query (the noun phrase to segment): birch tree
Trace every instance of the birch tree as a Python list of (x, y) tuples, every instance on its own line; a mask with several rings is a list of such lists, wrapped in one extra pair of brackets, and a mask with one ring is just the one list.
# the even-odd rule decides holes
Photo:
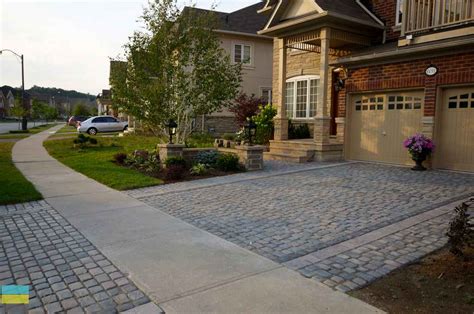
[(230, 105), (237, 95), (241, 81), (241, 64), (232, 64), (229, 54), (220, 46), (220, 41), (215, 31), (220, 22), (214, 14), (188, 7), (182, 11), (178, 8), (176, 0), (153, 0), (144, 11), (142, 18), (144, 30), (135, 32), (125, 47), (125, 62), (117, 64), (111, 72), (112, 98), (114, 104), (127, 113), (134, 116), (158, 135), (167, 132), (165, 125), (169, 119), (173, 119), (178, 123), (177, 142), (184, 142), (192, 131), (192, 122), (197, 116), (214, 112)]

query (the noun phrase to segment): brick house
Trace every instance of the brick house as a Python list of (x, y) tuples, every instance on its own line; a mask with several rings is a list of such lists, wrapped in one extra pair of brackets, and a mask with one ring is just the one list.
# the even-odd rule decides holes
[[(437, 147), (431, 161), (434, 168), (474, 172), (474, 67), (474, 0), (267, 0), (260, 12), (268, 17), (268, 22), (259, 34), (274, 37), (274, 88), (273, 103), (277, 105), (279, 113), (275, 120), (275, 140), (271, 144), (267, 158), (299, 161), (344, 159), (382, 162), (402, 165), (413, 164), (401, 143), (405, 138), (419, 131), (434, 139)], [(311, 139), (288, 140), (288, 119), (295, 124), (309, 124), (312, 131)]]

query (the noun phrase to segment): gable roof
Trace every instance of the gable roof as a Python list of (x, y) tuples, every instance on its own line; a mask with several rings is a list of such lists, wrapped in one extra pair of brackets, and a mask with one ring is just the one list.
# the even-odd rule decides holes
[(192, 13), (197, 14), (212, 13), (216, 14), (219, 20), (220, 24), (217, 30), (220, 31), (226, 31), (251, 34), (257, 36), (257, 32), (263, 29), (269, 17), (257, 13), (263, 6), (263, 2), (259, 2), (252, 5), (230, 13), (208, 10), (191, 7), (186, 7), (183, 9), (183, 13)]
[(314, 16), (314, 18), (330, 16), (359, 23), (370, 27), (383, 28), (383, 23), (379, 20), (366, 8), (357, 0), (307, 0), (310, 1), (314, 1), (318, 8), (318, 10), (304, 15), (285, 20), (281, 20), (282, 16), (286, 9), (292, 2), (292, 0), (278, 0), (273, 2), (269, 1), (266, 5), (271, 6), (272, 12), (271, 16), (264, 28), (262, 28), (262, 32), (273, 27), (280, 23), (291, 20), (296, 20), (302, 17), (310, 16)]

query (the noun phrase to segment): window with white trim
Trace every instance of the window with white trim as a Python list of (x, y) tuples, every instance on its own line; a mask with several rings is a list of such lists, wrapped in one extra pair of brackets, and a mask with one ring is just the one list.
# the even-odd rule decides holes
[(272, 103), (272, 88), (264, 87), (262, 87), (261, 90), (261, 97), (268, 105), (268, 103)]
[(286, 100), (285, 105), (288, 118), (295, 119), (305, 119), (314, 117), (316, 115), (316, 111), (320, 84), (319, 76), (302, 76), (287, 80), (286, 85)]
[(395, 22), (397, 26), (402, 24), (403, 12), (403, 1), (405, 0), (397, 0), (396, 17), (396, 18)]
[(241, 63), (244, 65), (251, 65), (252, 63), (252, 47), (251, 45), (243, 44), (234, 44), (234, 58), (233, 58), (235, 63)]

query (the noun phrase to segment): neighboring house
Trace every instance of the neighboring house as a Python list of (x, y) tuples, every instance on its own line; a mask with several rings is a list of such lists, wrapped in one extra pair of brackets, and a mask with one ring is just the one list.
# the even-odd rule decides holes
[[(437, 147), (431, 161), (434, 168), (439, 168), (474, 172), (474, 0), (364, 0), (268, 0), (259, 12), (268, 17), (268, 22), (259, 34), (274, 37), (274, 88), (273, 103), (278, 107), (278, 115), (275, 119), (275, 136), (268, 158), (300, 161), (342, 159), (372, 161), (404, 165), (412, 163), (401, 142), (410, 135), (421, 132), (434, 139)], [(313, 139), (288, 141), (288, 119), (295, 123), (307, 123), (312, 127)]]
[(6, 113), (5, 104), (6, 103), (4, 97), (3, 93), (0, 89), (0, 118), (2, 118), (2, 119), (6, 117)]
[[(264, 27), (268, 17), (257, 13), (263, 4), (260, 2), (230, 13), (219, 12), (213, 11), (217, 16), (220, 22), (220, 26), (216, 30), (221, 42), (221, 47), (227, 51), (231, 57), (232, 62), (237, 63), (242, 63), (242, 80), (241, 91), (249, 95), (254, 95), (271, 101), (272, 95), (272, 76), (273, 38), (256, 33)], [(196, 129), (210, 132), (216, 134), (230, 133), (238, 130), (238, 126), (235, 121), (235, 116), (227, 110), (221, 111), (196, 119)], [(183, 10), (193, 10), (197, 12), (209, 12), (211, 11), (195, 8), (187, 7)]]
[[(0, 117), (3, 118), (11, 115), (11, 110), (15, 105), (15, 96), (18, 95), (21, 99), (21, 91), (18, 91), (12, 87), (8, 86), (5, 85), (0, 88)], [(29, 96), (26, 92), (25, 94), (26, 100), (24, 101), (28, 101), (28, 96)]]
[(113, 109), (112, 108), (111, 91), (103, 88), (102, 93), (101, 93), (97, 96), (96, 100), (98, 107), (98, 115), (114, 115)]

